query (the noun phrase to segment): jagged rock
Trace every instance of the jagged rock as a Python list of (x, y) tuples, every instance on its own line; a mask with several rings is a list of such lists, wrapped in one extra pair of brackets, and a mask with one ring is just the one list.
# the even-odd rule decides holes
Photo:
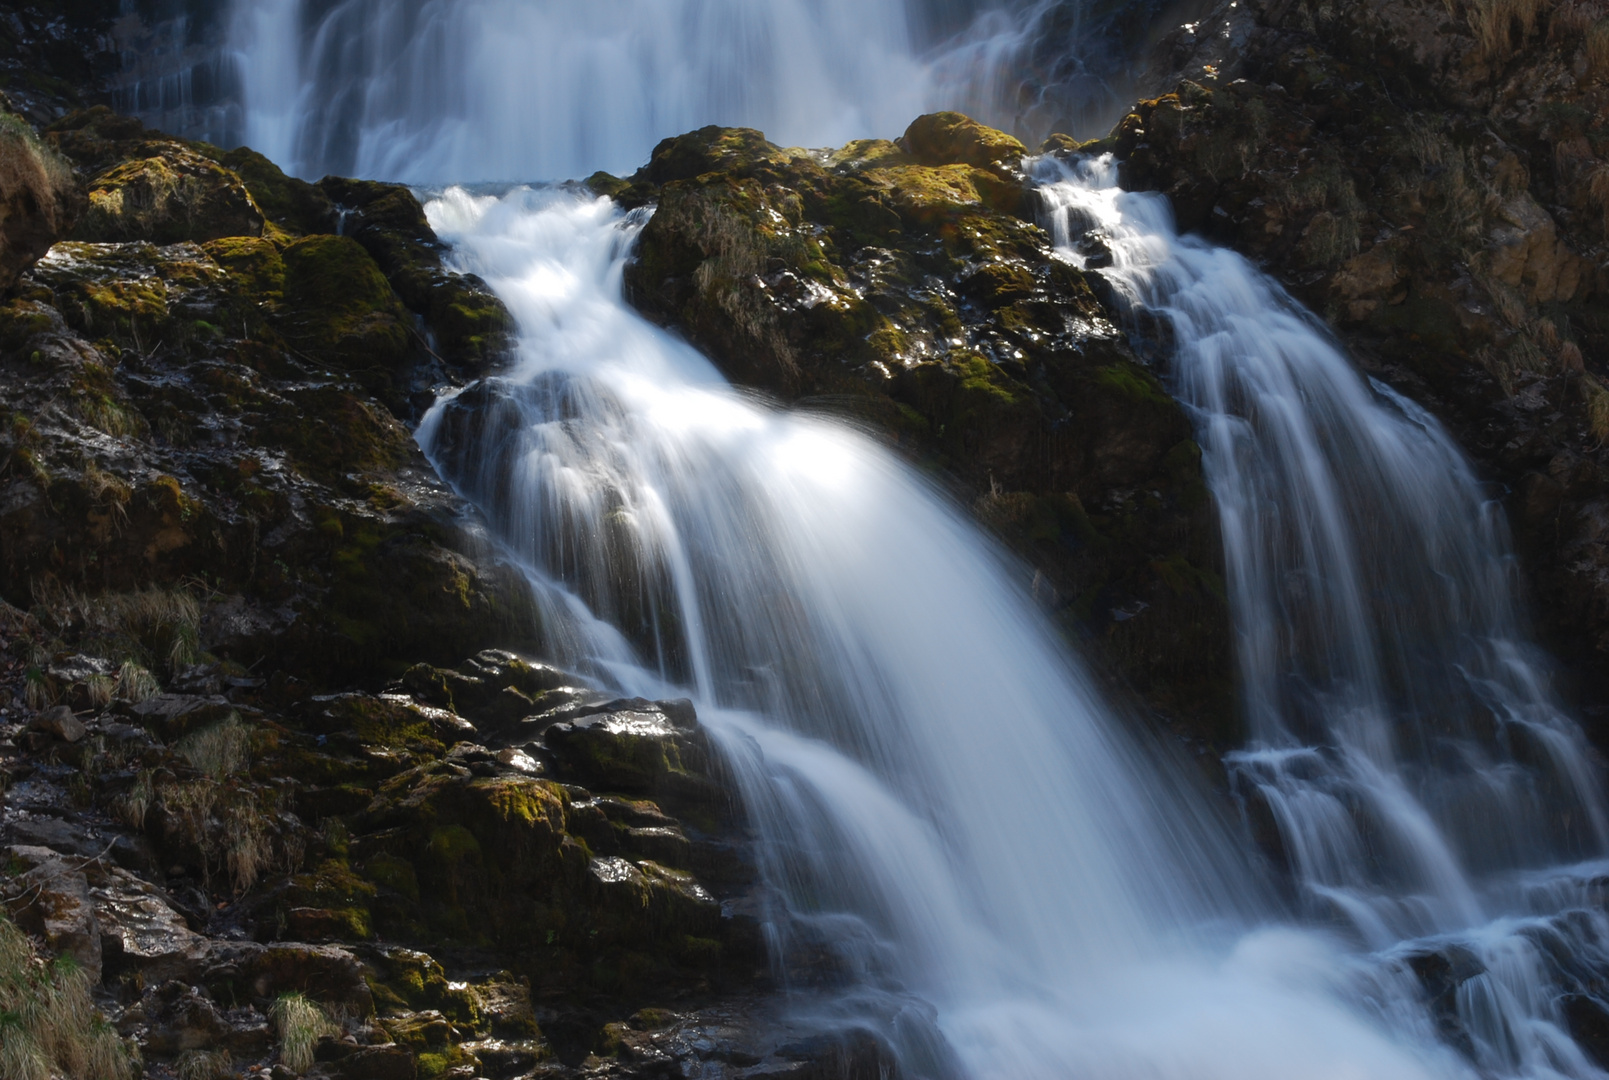
[(63, 705), (49, 708), (35, 716), (28, 724), (29, 730), (47, 733), (69, 743), (76, 743), (86, 735), (87, 729), (68, 706)]
[(24, 929), (41, 936), (55, 953), (72, 957), (93, 984), (100, 981), (102, 964), (101, 930), (97, 920), (84, 867), (86, 860), (65, 857), (47, 848), (14, 844), (4, 850), (8, 861), (28, 868), (7, 884), (3, 897), (13, 916)]
[(587, 786), (608, 791), (653, 795), (683, 803), (718, 802), (722, 797), (720, 788), (710, 779), (711, 761), (709, 746), (701, 733), (678, 726), (669, 716), (644, 702), (645, 708), (629, 708), (599, 713), (548, 727), (543, 738), (558, 760)]

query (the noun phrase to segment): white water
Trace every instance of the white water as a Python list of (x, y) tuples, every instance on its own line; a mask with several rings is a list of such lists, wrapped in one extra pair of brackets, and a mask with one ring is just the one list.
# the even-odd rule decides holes
[[(1121, 97), (1109, 83), (1123, 67), (1120, 57), (1080, 55), (1081, 30), (1087, 25), (1103, 34), (1124, 4), (1087, 17), (1074, 0), (728, 0), (337, 0), (232, 0), (225, 51), (238, 75), (244, 128), (237, 136), (294, 174), (313, 179), (329, 173), (418, 183), (579, 178), (600, 169), (626, 175), (643, 162), (657, 140), (709, 124), (758, 127), (782, 145), (837, 146), (855, 138), (895, 136), (920, 113), (954, 108), (1037, 139), (1059, 125), (1083, 136), (1120, 115)], [(1054, 72), (1036, 71), (1047, 34), (1061, 37)], [(1124, 0), (1129, 7), (1161, 0)]]
[(929, 486), (872, 440), (835, 423), (772, 411), (735, 393), (696, 352), (638, 318), (620, 297), (621, 265), (642, 218), (569, 193), (520, 189), (502, 198), (475, 198), (456, 188), (428, 206), (433, 224), (508, 302), (522, 325), (521, 362), (505, 377), (442, 402), (419, 435), (443, 474), (487, 512), (494, 530), (529, 569), (563, 663), (590, 668), (630, 692), (657, 695), (685, 685), (735, 765), (760, 837), (763, 868), (781, 900), (772, 925), (781, 957), (817, 941), (834, 947), (851, 982), (837, 996), (834, 1018), (876, 1024), (898, 1049), (910, 1075), (1022, 1078), (1329, 1078), (1462, 1076), (1459, 1060), (1436, 1043), (1404, 971), (1355, 961), (1327, 936), (1276, 926), (1251, 870), (1160, 747), (1137, 748), (1110, 719), (1022, 589), (1023, 573)]
[(1516, 581), (1502, 516), (1440, 426), (1412, 402), (1360, 376), (1309, 315), (1239, 255), (1174, 233), (1169, 205), (1161, 195), (1124, 193), (1116, 185), (1116, 165), (1109, 160), (1040, 163), (1041, 191), (1059, 249), (1080, 266), (1093, 243), (1111, 251), (1108, 278), (1135, 315), (1164, 320), (1172, 334), (1169, 370), (1175, 393), (1194, 410), (1208, 476), (1220, 511), (1245, 706), (1254, 743), (1228, 762), (1250, 813), (1271, 819), (1306, 913), (1346, 928), (1358, 943), (1389, 957), (1464, 949), (1485, 969), (1457, 989), (1457, 1020), (1479, 1066), (1497, 1075), (1601, 1076), (1564, 1034), (1558, 996), (1598, 983), (1608, 970), (1609, 921), (1592, 894), (1609, 841), (1600, 775), (1580, 734), (1549, 695), (1545, 662), (1528, 647), (1514, 609)]
[(236, 0), (229, 45), (240, 57), (246, 113), (245, 142), (297, 174), (315, 178), (328, 172), (418, 182), (581, 177), (599, 169), (630, 173), (659, 139), (708, 124), (758, 127), (784, 141), (827, 146), (875, 133), (901, 132), (933, 96), (903, 0), (587, 0), (347, 0), (314, 6), (310, 0)]

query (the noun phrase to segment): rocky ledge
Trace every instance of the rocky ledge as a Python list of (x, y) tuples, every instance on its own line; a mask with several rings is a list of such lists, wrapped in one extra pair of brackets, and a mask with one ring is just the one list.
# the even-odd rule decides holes
[(1097, 148), (1118, 154), (1125, 186), (1168, 193), (1182, 229), (1198, 231), (1255, 259), (1328, 322), (1360, 364), (1439, 415), (1478, 463), (1506, 507), (1546, 644), (1567, 663), (1592, 738), (1609, 746), (1609, 450), (1609, 54), (1609, 9), (1600, 3), (1513, 4), (1476, 0), (1381, 0), (1345, 5), (1289, 0), (1219, 3), (1209, 16), (1164, 41), (1149, 69), (1158, 95), (1141, 102)]
[(480, 281), (451, 271), (414, 195), (398, 186), (331, 179), (312, 185), (287, 177), (259, 155), (170, 138), (100, 108), (70, 114), (38, 133), (14, 116), (0, 118), (0, 268), (7, 271), (0, 323), (0, 596), (0, 675), (0, 998), (7, 1069), (18, 1075), (234, 1077), (244, 1071), (373, 1080), (422, 1077), (875, 1075), (887, 1065), (875, 1040), (798, 1030), (779, 1017), (759, 917), (763, 908), (737, 794), (688, 702), (621, 701), (535, 661), (542, 634), (521, 576), (485, 553), (472, 512), (439, 480), (409, 434), (440, 388), (466, 384), (495, 368), (509, 348), (510, 317)]

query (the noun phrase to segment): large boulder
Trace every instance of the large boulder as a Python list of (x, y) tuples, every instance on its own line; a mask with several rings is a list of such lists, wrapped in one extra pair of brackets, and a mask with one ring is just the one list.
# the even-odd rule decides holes
[[(975, 511), (1044, 571), (1037, 585), (1074, 632), (1098, 640), (1101, 664), (1198, 734), (1230, 746), (1235, 737), (1216, 527), (1189, 421), (1109, 317), (1096, 291), (1101, 282), (1056, 256), (1049, 236), (1034, 223), (1034, 198), (1020, 170), (1021, 143), (957, 113), (918, 118), (900, 141), (860, 140), (830, 154), (782, 149), (752, 130), (708, 128), (663, 141), (630, 183), (597, 175), (589, 183), (628, 202), (658, 201), (626, 276), (628, 297), (649, 318), (675, 328), (704, 350), (732, 380), (790, 402), (828, 408), (880, 430), (909, 454), (944, 469), (972, 494)], [(461, 441), (508, 424), (517, 413), (516, 390), (484, 382), (461, 395), (441, 428), (442, 438)]]

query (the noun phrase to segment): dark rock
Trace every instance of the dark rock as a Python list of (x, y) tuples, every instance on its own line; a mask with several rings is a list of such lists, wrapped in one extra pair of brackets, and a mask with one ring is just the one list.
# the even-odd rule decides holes
[(1568, 994), (1561, 1000), (1560, 1005), (1570, 1035), (1600, 1067), (1609, 1066), (1609, 1006), (1596, 998), (1583, 994)]
[(85, 725), (77, 718), (69, 707), (63, 705), (50, 708), (40, 713), (29, 722), (29, 730), (47, 733), (69, 743), (75, 743), (82, 739), (87, 732)]
[[(1045, 594), (1072, 631), (1098, 644), (1097, 660), (1199, 736), (1224, 747), (1236, 742), (1237, 724), (1225, 671), (1230, 667), (1216, 524), (1189, 421), (1110, 320), (1087, 275), (1055, 257), (1016, 164), (1022, 144), (956, 114), (935, 114), (913, 123), (902, 144), (866, 139), (821, 157), (780, 149), (749, 130), (710, 128), (662, 142), (635, 182), (658, 185), (658, 206), (626, 271), (628, 298), (643, 314), (688, 336), (734, 381), (794, 403), (841, 412), (954, 478), (972, 492), (974, 513), (1042, 569)], [(437, 442), (450, 475), (460, 445), (487, 445), (522, 412), (506, 387), (483, 382), (449, 405)], [(1109, 614), (1144, 603), (1150, 618), (1121, 620)], [(610, 613), (617, 626), (636, 626), (632, 610)]]

